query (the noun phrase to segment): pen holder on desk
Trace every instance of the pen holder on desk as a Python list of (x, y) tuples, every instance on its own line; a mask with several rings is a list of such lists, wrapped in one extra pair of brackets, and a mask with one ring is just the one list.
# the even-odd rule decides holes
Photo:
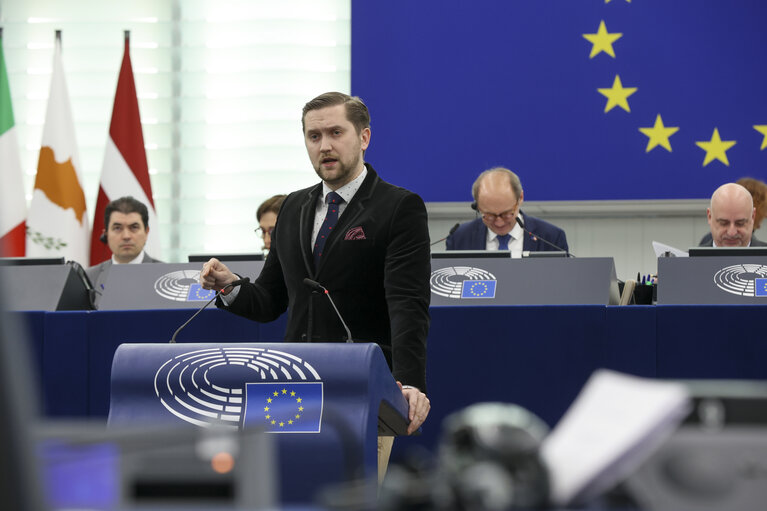
[(642, 284), (636, 286), (633, 293), (634, 304), (639, 305), (650, 305), (654, 303), (656, 299), (656, 295), (655, 291), (657, 288), (657, 284), (647, 285), (640, 285)]

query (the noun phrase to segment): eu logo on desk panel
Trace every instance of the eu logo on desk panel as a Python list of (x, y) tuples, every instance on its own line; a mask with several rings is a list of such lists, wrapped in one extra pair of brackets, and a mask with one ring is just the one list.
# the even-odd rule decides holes
[(464, 281), (462, 291), (461, 298), (495, 298), (496, 280), (473, 280), (471, 281)]
[(767, 282), (767, 266), (756, 264), (738, 264), (723, 268), (714, 275), (714, 281), (717, 287), (725, 292), (741, 296), (755, 297), (756, 296), (767, 296), (767, 292), (765, 289), (765, 282)]
[(207, 291), (202, 289), (199, 283), (199, 278), (200, 272), (197, 270), (178, 270), (162, 275), (154, 282), (154, 290), (162, 298), (174, 301), (203, 301), (211, 299), (214, 295), (214, 291)]
[(282, 433), (320, 433), (323, 401), (323, 382), (288, 383), (280, 382), (278, 383), (246, 383), (246, 405), (244, 417), (244, 426), (264, 428), (267, 432)]
[[(277, 432), (319, 433), (321, 426), (324, 398), (321, 378), (311, 363), (287, 352), (267, 348), (226, 347), (187, 351), (166, 361), (155, 374), (154, 383), (155, 394), (167, 411), (183, 421), (202, 427), (217, 426), (238, 429), (248, 426), (254, 426)], [(273, 418), (277, 427), (271, 428)], [(301, 401), (291, 402), (289, 398)]]
[(486, 270), (474, 267), (456, 266), (437, 269), (431, 272), (430, 283), (431, 291), (440, 296), (457, 299), (476, 298), (495, 298), (497, 279), (493, 274)]
[(767, 296), (767, 278), (756, 278), (755, 281), (755, 296)]
[(207, 301), (211, 299), (215, 296), (215, 290), (206, 290), (202, 288), (201, 284), (195, 283), (190, 286), (189, 291), (187, 298), (187, 301)]

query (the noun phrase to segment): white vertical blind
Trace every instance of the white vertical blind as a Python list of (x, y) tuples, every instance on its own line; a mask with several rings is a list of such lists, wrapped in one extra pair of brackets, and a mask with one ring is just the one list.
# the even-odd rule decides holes
[(257, 252), (262, 242), (254, 234), (256, 206), (273, 194), (284, 193), (318, 182), (304, 150), (299, 119), (305, 101), (327, 90), (350, 90), (350, 0), (291, 1), (231, 0), (135, 0), (131, 2), (80, 0), (0, 0), (0, 21), (26, 181), (26, 188), (31, 197), (38, 157), (50, 77), (55, 29), (62, 29), (64, 66), (70, 92), (76, 133), (83, 166), (89, 214), (93, 214), (122, 52), (123, 30), (131, 30), (131, 51), (155, 202), (159, 218), (165, 261), (185, 261), (188, 253)]

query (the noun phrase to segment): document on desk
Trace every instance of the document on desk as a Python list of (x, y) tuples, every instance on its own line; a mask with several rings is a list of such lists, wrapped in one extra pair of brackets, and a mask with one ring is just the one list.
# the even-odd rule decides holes
[(542, 456), (550, 471), (552, 504), (560, 506), (586, 502), (606, 491), (629, 475), (667, 439), (689, 412), (691, 401), (686, 387), (680, 383), (641, 378), (606, 370), (597, 370), (590, 378), (562, 419), (544, 441), (541, 450)]

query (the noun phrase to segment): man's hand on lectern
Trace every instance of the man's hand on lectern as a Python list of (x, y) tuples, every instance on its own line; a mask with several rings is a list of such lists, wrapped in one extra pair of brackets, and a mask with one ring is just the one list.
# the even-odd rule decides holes
[(417, 388), (408, 385), (403, 386), (401, 382), (397, 381), (397, 384), (402, 391), (404, 396), (408, 403), (408, 417), (410, 421), (407, 431), (409, 435), (416, 431), (424, 422), (430, 410), (430, 401), (426, 395)]

